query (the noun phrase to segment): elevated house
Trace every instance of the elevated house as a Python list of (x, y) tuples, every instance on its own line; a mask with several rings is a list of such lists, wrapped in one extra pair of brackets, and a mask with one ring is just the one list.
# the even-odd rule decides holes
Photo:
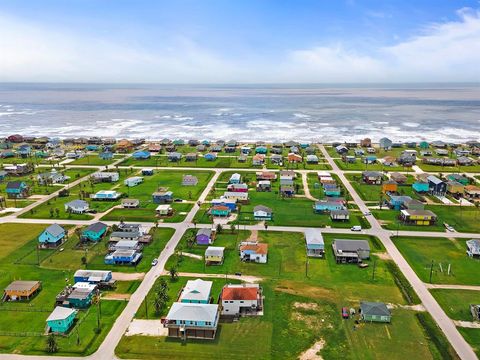
[(208, 161), (215, 161), (217, 158), (217, 153), (213, 152), (209, 152), (211, 153), (208, 153), (204, 155), (204, 159)]
[(192, 153), (187, 153), (185, 156), (185, 161), (190, 162), (197, 161), (198, 157), (198, 154), (196, 153), (190, 152)]
[(93, 174), (92, 173), (91, 178), (92, 180), (97, 183), (109, 183), (116, 182), (118, 181), (120, 177), (118, 172), (97, 172)]
[(475, 200), (480, 198), (480, 187), (479, 187), (475, 185), (468, 185), (464, 187), (464, 196), (471, 200)]
[(80, 282), (92, 284), (96, 285), (100, 288), (111, 288), (115, 286), (115, 280), (113, 280), (111, 271), (99, 270), (77, 270), (74, 275), (74, 280), (75, 284)]
[(466, 251), (468, 256), (474, 258), (480, 258), (480, 240), (478, 239), (471, 239), (466, 241)]
[(132, 209), (133, 208), (137, 208), (140, 206), (140, 202), (139, 199), (126, 198), (121, 200), (121, 204), (122, 208)]
[(4, 165), (4, 170), (11, 176), (22, 176), (27, 175), (33, 172), (34, 168), (33, 164), (29, 163), (24, 163), (20, 164), (16, 164), (5, 166)]
[(310, 154), (306, 156), (306, 162), (310, 164), (317, 164), (319, 163), (319, 159), (317, 155), (311, 154)]
[(252, 158), (252, 165), (255, 166), (260, 166), (264, 164), (265, 162), (265, 155), (261, 154), (255, 154)]
[(276, 180), (277, 176), (275, 172), (269, 171), (259, 171), (261, 172), (256, 172), (256, 180), (259, 181), (272, 181)]
[(184, 340), (191, 338), (196, 339), (213, 339), (215, 338), (219, 317), (219, 306), (216, 304), (210, 304), (186, 303), (176, 302), (172, 304), (164, 322), (164, 327), (168, 328), (168, 336), (171, 337), (180, 338)]
[(173, 208), (168, 204), (160, 204), (156, 207), (155, 211), (158, 216), (169, 216), (173, 214), (174, 212)]
[(267, 263), (268, 249), (268, 244), (265, 243), (251, 242), (246, 241), (241, 243), (239, 247), (240, 257), (241, 261), (253, 262), (258, 263)]
[(208, 265), (219, 265), (223, 264), (224, 258), (224, 253), (225, 247), (209, 246), (205, 251), (204, 260), (205, 258), (205, 264)]
[(116, 191), (112, 190), (101, 190), (96, 193), (90, 195), (93, 200), (102, 201), (114, 201), (118, 199), (122, 196), (122, 194)]
[(392, 172), (391, 174), (390, 172), (390, 179), (394, 181), (398, 184), (404, 184), (406, 183), (408, 179), (407, 176), (401, 173), (396, 172)]
[(388, 204), (391, 209), (399, 210), (403, 208), (405, 203), (412, 200), (413, 199), (409, 196), (399, 195), (400, 196), (394, 195), (390, 195)]
[(23, 281), (17, 280), (10, 283), (4, 290), (2, 301), (22, 301), (29, 300), (37, 294), (41, 289), (41, 281)]
[(210, 303), (211, 293), (213, 282), (200, 279), (196, 279), (194, 280), (188, 280), (186, 284), (183, 288), (180, 294), (178, 301), (182, 303), (187, 303), (206, 304)]
[(77, 199), (71, 201), (64, 204), (65, 211), (68, 213), (79, 214), (83, 214), (89, 211), (89, 204), (88, 202), (84, 200)]
[(141, 150), (134, 152), (132, 155), (133, 159), (138, 160), (145, 160), (150, 158), (151, 156), (151, 155), (150, 151), (146, 150)]
[(267, 180), (260, 180), (259, 182), (258, 180), (256, 187), (256, 191), (263, 192), (269, 192), (272, 190), (271, 181)]
[(154, 175), (154, 169), (150, 168), (143, 168), (141, 171), (142, 176), (150, 176)]
[(132, 176), (134, 177), (130, 177), (124, 180), (124, 185), (126, 185), (128, 187), (133, 187), (139, 185), (144, 181), (143, 177), (137, 176)]
[(310, 228), (305, 230), (304, 235), (306, 247), (307, 256), (312, 257), (323, 257), (325, 250), (325, 246), (323, 238), (321, 231), (316, 229)]
[(453, 195), (462, 195), (464, 192), (464, 185), (456, 181), (447, 181), (447, 192)]
[(365, 322), (370, 322), (391, 323), (391, 312), (384, 303), (378, 302), (370, 302), (362, 301), (360, 304), (360, 313), (361, 319)]
[(92, 284), (86, 283), (77, 283), (72, 286), (68, 286), (63, 290), (56, 296), (56, 305), (72, 308), (79, 309), (85, 309), (89, 307), (92, 303), (93, 298), (96, 292), (97, 286)]
[(153, 203), (157, 204), (161, 204), (170, 203), (173, 201), (173, 192), (171, 191), (157, 191), (152, 194), (152, 199)]
[(372, 171), (364, 171), (363, 173), (362, 171), (362, 176), (363, 182), (365, 182), (367, 184), (374, 185), (378, 185), (382, 183), (382, 180), (383, 176), (380, 172)]
[(70, 177), (69, 176), (65, 176), (64, 174), (53, 169), (52, 171), (48, 172), (41, 173), (37, 175), (37, 181), (39, 185), (54, 184), (61, 184), (70, 179)]
[(222, 197), (225, 199), (235, 200), (238, 202), (244, 203), (248, 203), (249, 197), (248, 192), (230, 191), (225, 191)]
[(210, 202), (212, 206), (214, 206), (219, 205), (228, 207), (230, 210), (231, 211), (235, 211), (237, 207), (236, 202), (236, 200), (222, 199), (214, 199)]
[(231, 175), (229, 179), (229, 184), (239, 184), (241, 181), (241, 175), (239, 173), (235, 173)]
[(370, 147), (372, 146), (372, 142), (370, 138), (365, 138), (360, 141), (360, 146), (363, 147)]
[(183, 155), (179, 152), (169, 152), (167, 155), (167, 157), (168, 161), (173, 162), (178, 162), (182, 159)]
[(338, 201), (330, 199), (323, 199), (314, 203), (313, 208), (315, 213), (328, 213), (332, 211), (340, 210), (344, 210), (345, 208), (343, 201)]
[(342, 209), (338, 210), (331, 210), (330, 213), (330, 217), (332, 221), (348, 221), (350, 217), (350, 213), (349, 210), (345, 209)]
[(229, 206), (223, 205), (213, 205), (210, 209), (209, 211), (210, 215), (211, 215), (215, 217), (226, 217), (230, 216), (232, 210)]
[(227, 185), (227, 191), (232, 192), (248, 192), (248, 185), (244, 183), (239, 183), (241, 184), (231, 184)]
[(85, 240), (97, 242), (101, 240), (103, 236), (107, 233), (108, 229), (108, 225), (105, 224), (101, 222), (95, 222), (82, 231), (81, 236), (81, 240)]
[(398, 184), (396, 181), (392, 180), (388, 180), (382, 183), (382, 192), (386, 194), (387, 193), (396, 193), (398, 190)]
[(56, 247), (62, 243), (67, 234), (64, 228), (57, 224), (53, 224), (49, 226), (39, 235), (38, 240), (41, 247)]
[(429, 183), (426, 181), (420, 180), (416, 180), (412, 185), (413, 190), (418, 193), (425, 193), (429, 192), (430, 186), (429, 188)]
[(261, 315), (263, 314), (263, 300), (262, 289), (259, 284), (252, 284), (245, 283), (241, 284), (228, 284), (223, 287), (220, 297), (221, 309), (221, 316), (231, 316), (235, 317)]
[(48, 317), (46, 321), (48, 330), (49, 332), (61, 334), (66, 334), (70, 330), (73, 325), (77, 312), (77, 310), (71, 308), (67, 308), (62, 306), (57, 306)]
[(453, 174), (448, 174), (444, 177), (448, 180), (446, 181), (455, 181), (465, 186), (466, 184), (467, 186), (470, 182), (470, 180), (469, 178), (465, 176), (460, 174), (452, 173)]
[(292, 152), (288, 154), (287, 159), (289, 163), (299, 163), (303, 162), (303, 159), (301, 155), (297, 154)]
[(403, 223), (413, 225), (419, 225), (426, 226), (435, 224), (437, 220), (437, 216), (433, 212), (429, 210), (416, 210), (404, 209), (400, 211), (400, 219)]
[(364, 240), (335, 239), (333, 240), (332, 246), (333, 252), (337, 263), (359, 263), (366, 259), (369, 259), (370, 255), (370, 247), (368, 241)]
[(445, 194), (447, 190), (447, 183), (433, 175), (427, 176), (427, 180), (429, 185), (429, 192), (433, 195), (441, 195), (441, 196), (445, 195)]
[(425, 206), (425, 204), (418, 200), (414, 199), (408, 199), (410, 200), (405, 200), (402, 205), (403, 205), (404, 208), (410, 210), (424, 210)]
[(393, 142), (388, 138), (384, 137), (379, 140), (379, 145), (380, 149), (385, 150), (390, 150), (392, 148)]
[(6, 185), (6, 193), (8, 198), (12, 199), (14, 198), (19, 199), (23, 199), (28, 197), (29, 195), (29, 187), (26, 182), (22, 181), (8, 181)]

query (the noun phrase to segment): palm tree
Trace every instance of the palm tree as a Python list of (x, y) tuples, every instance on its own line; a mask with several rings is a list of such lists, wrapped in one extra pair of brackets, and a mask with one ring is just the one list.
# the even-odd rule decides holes
[(58, 346), (57, 341), (54, 334), (50, 334), (47, 338), (47, 347), (46, 351), (49, 353), (54, 353), (58, 352)]
[(176, 279), (178, 277), (178, 273), (176, 268), (173, 266), (169, 269), (169, 273), (172, 281)]

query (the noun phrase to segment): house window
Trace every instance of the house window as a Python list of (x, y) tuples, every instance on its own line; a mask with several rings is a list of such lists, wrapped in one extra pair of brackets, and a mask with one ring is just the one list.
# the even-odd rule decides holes
[(244, 303), (243, 299), (242, 301), (241, 299), (240, 303)]

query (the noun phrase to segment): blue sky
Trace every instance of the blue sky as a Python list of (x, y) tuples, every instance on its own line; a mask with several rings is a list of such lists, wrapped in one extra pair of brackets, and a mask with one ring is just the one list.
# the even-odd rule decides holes
[(480, 39), (480, 3), (476, 1), (430, 0), (377, 1), (365, 0), (328, 1), (298, 0), (182, 0), (168, 1), (82, 0), (48, 1), (25, 0), (17, 2), (0, 0), (0, 49), (0, 81), (56, 81), (206, 83), (231, 82), (372, 82), (433, 81), (479, 81)]

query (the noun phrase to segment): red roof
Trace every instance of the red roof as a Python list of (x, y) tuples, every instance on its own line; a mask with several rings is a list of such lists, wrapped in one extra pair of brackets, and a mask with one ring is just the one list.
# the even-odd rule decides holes
[(220, 205), (215, 205), (211, 208), (214, 210), (229, 210), (230, 208), (226, 206)]
[(256, 300), (257, 298), (258, 288), (254, 287), (224, 287), (221, 296), (222, 300)]

